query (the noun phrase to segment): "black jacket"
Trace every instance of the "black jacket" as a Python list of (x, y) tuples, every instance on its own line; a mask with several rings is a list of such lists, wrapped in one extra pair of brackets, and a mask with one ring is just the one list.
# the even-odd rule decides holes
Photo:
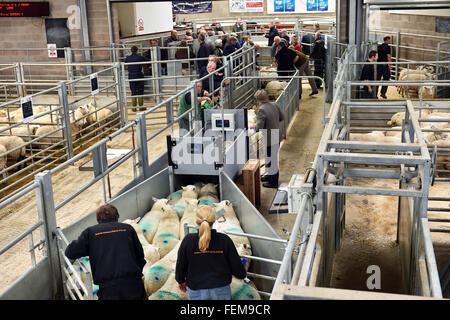
[(85, 256), (89, 256), (94, 283), (98, 285), (104, 284), (111, 280), (115, 280), (125, 278), (141, 278), (143, 268), (146, 263), (142, 246), (133, 227), (130, 225), (109, 220), (90, 227), (83, 231), (77, 240), (72, 241), (65, 250), (65, 255), (70, 259), (77, 259)]
[(270, 27), (269, 34), (264, 36), (267, 38), (268, 38), (268, 46), (271, 47), (274, 41), (274, 38), (277, 36), (279, 36), (279, 33), (276, 27), (277, 26)]
[(243, 280), (246, 276), (246, 271), (233, 242), (230, 237), (225, 234), (216, 232), (213, 228), (211, 231), (211, 240), (208, 248), (205, 252), (201, 252), (198, 247), (198, 242), (199, 238), (197, 233), (192, 233), (185, 236), (179, 248), (175, 272), (175, 279), (180, 284), (186, 282), (188, 288), (195, 290), (204, 289), (210, 289), (224, 286), (230, 284), (232, 280), (232, 275)]
[[(142, 70), (144, 64), (137, 64), (135, 65), (129, 65), (127, 66), (129, 79), (136, 79), (143, 78), (144, 76)], [(135, 53), (130, 54), (132, 55), (127, 56), (124, 62), (126, 63), (141, 62), (149, 61), (150, 59), (148, 58)]]
[(320, 60), (325, 61), (326, 59), (326, 53), (325, 44), (324, 40), (320, 39), (319, 39), (314, 42), (314, 43), (311, 54), (310, 53), (310, 58), (316, 60)]
[[(202, 43), (201, 43), (199, 48), (197, 52), (197, 58), (208, 58), (208, 57), (210, 53), (209, 49), (206, 43), (204, 42)], [(207, 60), (198, 60), (197, 63), (198, 68), (199, 72), (203, 69), (202, 68), (207, 66), (208, 62)]]
[(235, 51), (236, 51), (236, 47), (231, 44), (231, 42), (227, 42), (223, 48), (223, 55), (226, 56), (227, 56), (231, 54)]

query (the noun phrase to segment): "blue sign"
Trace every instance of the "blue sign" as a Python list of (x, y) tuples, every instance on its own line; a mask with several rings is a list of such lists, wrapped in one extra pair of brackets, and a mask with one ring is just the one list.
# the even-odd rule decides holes
[(318, 0), (307, 0), (307, 11), (318, 11)]
[(295, 12), (295, 0), (285, 0), (285, 12)]
[(173, 14), (184, 14), (201, 13), (205, 13), (212, 12), (212, 1), (172, 1), (172, 8)]
[(285, 0), (274, 0), (274, 12), (283, 12), (285, 11), (284, 6), (285, 8)]
[(318, 0), (318, 11), (328, 11), (328, 0)]

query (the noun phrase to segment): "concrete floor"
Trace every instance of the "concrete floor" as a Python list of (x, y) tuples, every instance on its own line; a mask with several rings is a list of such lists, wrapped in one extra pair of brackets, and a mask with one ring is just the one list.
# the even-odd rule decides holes
[[(323, 90), (319, 90), (319, 94), (312, 97), (308, 96), (311, 91), (309, 84), (303, 84), (303, 97), (300, 101), (299, 105), (299, 109), (293, 119), (287, 134), (287, 138), (282, 141), (281, 147), (279, 153), (279, 169), (280, 175), (278, 184), (289, 183), (293, 174), (304, 174), (307, 168), (311, 167), (322, 133), (322, 127), (323, 111), (322, 107), (323, 99)], [(276, 189), (267, 188), (261, 187), (261, 204), (258, 209), (281, 237), (285, 239), (290, 238), (282, 230), (283, 228), (291, 232), (296, 216), (295, 214), (269, 214), (269, 209), (276, 193)], [(330, 104), (326, 104), (326, 111), (328, 112)]]

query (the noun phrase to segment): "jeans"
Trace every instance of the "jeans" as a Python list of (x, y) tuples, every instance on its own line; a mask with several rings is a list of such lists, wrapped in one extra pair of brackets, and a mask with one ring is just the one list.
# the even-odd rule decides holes
[(232, 295), (231, 294), (231, 289), (230, 285), (226, 285), (226, 286), (208, 289), (205, 289), (193, 290), (187, 287), (188, 291), (188, 299), (191, 300), (231, 300)]

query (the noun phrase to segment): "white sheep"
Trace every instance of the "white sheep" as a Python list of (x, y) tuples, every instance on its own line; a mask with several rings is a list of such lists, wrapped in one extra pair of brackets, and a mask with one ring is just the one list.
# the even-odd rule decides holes
[(152, 243), (155, 234), (158, 228), (162, 213), (162, 209), (168, 206), (168, 199), (157, 199), (153, 197), (154, 203), (150, 211), (145, 214), (139, 222), (139, 224), (142, 229), (144, 235), (148, 242)]
[(174, 272), (176, 264), (177, 259), (178, 251), (181, 241), (178, 240), (177, 244), (173, 248), (172, 250), (158, 261), (153, 264), (144, 274), (144, 284), (147, 295), (149, 296), (158, 290), (164, 285), (168, 278), (171, 272)]
[[(414, 86), (398, 86), (398, 90), (402, 97), (406, 96), (409, 97), (409, 91), (412, 90), (419, 94), (420, 87), (422, 87), (427, 91), (429, 95), (433, 97), (434, 96), (435, 88), (434, 86), (416, 86), (412, 85)], [(431, 77), (428, 75), (420, 73), (412, 73), (414, 74), (405, 75), (404, 77), (400, 78), (399, 77), (399, 81), (406, 81), (404, 80), (413, 81), (422, 81), (429, 80), (433, 79), (435, 77), (431, 76)]]
[(185, 293), (179, 289), (179, 285), (175, 278), (175, 272), (170, 272), (168, 278), (162, 287), (151, 295), (149, 296), (148, 300), (188, 300), (187, 289)]
[(257, 290), (255, 285), (247, 278), (242, 280), (237, 278), (233, 276), (232, 281), (230, 285), (231, 288), (232, 300), (261, 300), (261, 298)]
[(211, 183), (209, 183), (207, 184), (201, 188), (198, 199), (200, 200), (199, 205), (206, 205), (213, 206), (214, 203), (218, 203), (219, 201), (217, 187), (218, 186)]
[(181, 188), (183, 189), (182, 196), (184, 198), (188, 198), (197, 199), (198, 197), (198, 188), (194, 185), (188, 185)]
[[(63, 139), (63, 135), (62, 128), (59, 128), (55, 125), (43, 125), (45, 126), (41, 126), (36, 130), (35, 135), (39, 137), (44, 136), (46, 136), (36, 141), (40, 143), (39, 146), (41, 149), (45, 149), (49, 147), (49, 144), (55, 144), (59, 142)], [(51, 132), (54, 131), (56, 132)]]
[[(195, 199), (187, 199), (187, 206), (181, 219), (179, 227), (179, 238), (181, 239), (185, 236), (184, 227), (185, 224), (192, 225), (196, 225), (196, 215), (198, 207), (199, 200)], [(190, 231), (195, 233), (195, 230)]]
[(166, 208), (162, 208), (163, 212), (156, 232), (153, 239), (152, 244), (160, 248), (160, 256), (163, 257), (170, 252), (179, 240), (179, 231), (180, 221), (176, 212), (174, 208), (170, 206)]
[(147, 240), (143, 234), (143, 232), (141, 227), (138, 223), (138, 220), (141, 218), (138, 218), (133, 220), (131, 219), (127, 219), (123, 221), (123, 223), (131, 225), (134, 229), (143, 248), (148, 245), (150, 244)]
[(75, 130), (75, 133), (79, 131), (87, 125), (87, 115), (89, 114), (90, 110), (87, 106), (88, 105), (82, 105), (78, 107), (77, 107), (74, 112), (74, 122), (72, 125), (72, 130)]
[(144, 253), (144, 257), (146, 261), (146, 263), (144, 267), (143, 268), (143, 274), (144, 276), (149, 269), (150, 269), (153, 264), (159, 261), (161, 257), (160, 256), (159, 249), (158, 247), (151, 244), (147, 244), (143, 249)]
[(101, 122), (112, 114), (112, 111), (107, 108), (105, 108), (98, 110), (95, 109), (94, 105), (90, 104), (87, 105), (90, 111), (90, 115), (87, 118), (87, 124), (89, 125), (93, 124), (97, 122), (101, 123)]
[(7, 158), (18, 162), (24, 159), (25, 159), (25, 147), (24, 145), (25, 143), (23, 139), (19, 137), (15, 136), (0, 136), (0, 144), (4, 146), (7, 151), (7, 152), (12, 150), (18, 147), (23, 146), (23, 147), (16, 150), (12, 152), (7, 155)]
[[(396, 126), (400, 126), (402, 125), (402, 121), (405, 117), (405, 112), (397, 112), (392, 116), (390, 121), (387, 122), (388, 125), (392, 127)], [(430, 109), (422, 109), (420, 114), (421, 118), (426, 118), (432, 114), (432, 110)], [(415, 111), (415, 117), (418, 118), (419, 118), (419, 111)]]
[(395, 135), (385, 136), (385, 133), (382, 131), (373, 131), (369, 133), (351, 133), (350, 136), (350, 140), (353, 141), (357, 141), (376, 142), (380, 142), (397, 143), (401, 142), (400, 137), (400, 136)]
[(178, 190), (170, 194), (167, 198), (170, 205), (173, 205), (177, 203), (180, 198), (181, 200), (183, 190), (181, 189), (182, 190)]
[[(7, 160), (7, 156), (2, 154), (7, 153), (7, 149), (4, 146), (0, 144), (0, 171), (4, 170), (6, 167)], [(4, 179), (7, 177), (7, 172), (4, 172), (2, 175)]]
[[(26, 125), (24, 126), (20, 126), (9, 129), (1, 132), (0, 135), (12, 135), (21, 137), (25, 142), (27, 142), (31, 140), (31, 136), (35, 135), (36, 130), (39, 128), (39, 125), (29, 125), (29, 129)], [(0, 127), (0, 131), (8, 128), (10, 127)]]
[(200, 197), (204, 195), (212, 194), (216, 196), (218, 195), (217, 186), (217, 185), (210, 183), (209, 183), (205, 185), (200, 189), (199, 196)]
[(273, 80), (266, 84), (266, 86), (265, 89), (268, 95), (271, 96), (276, 99), (282, 92), (286, 87), (288, 83), (285, 81), (281, 81)]

